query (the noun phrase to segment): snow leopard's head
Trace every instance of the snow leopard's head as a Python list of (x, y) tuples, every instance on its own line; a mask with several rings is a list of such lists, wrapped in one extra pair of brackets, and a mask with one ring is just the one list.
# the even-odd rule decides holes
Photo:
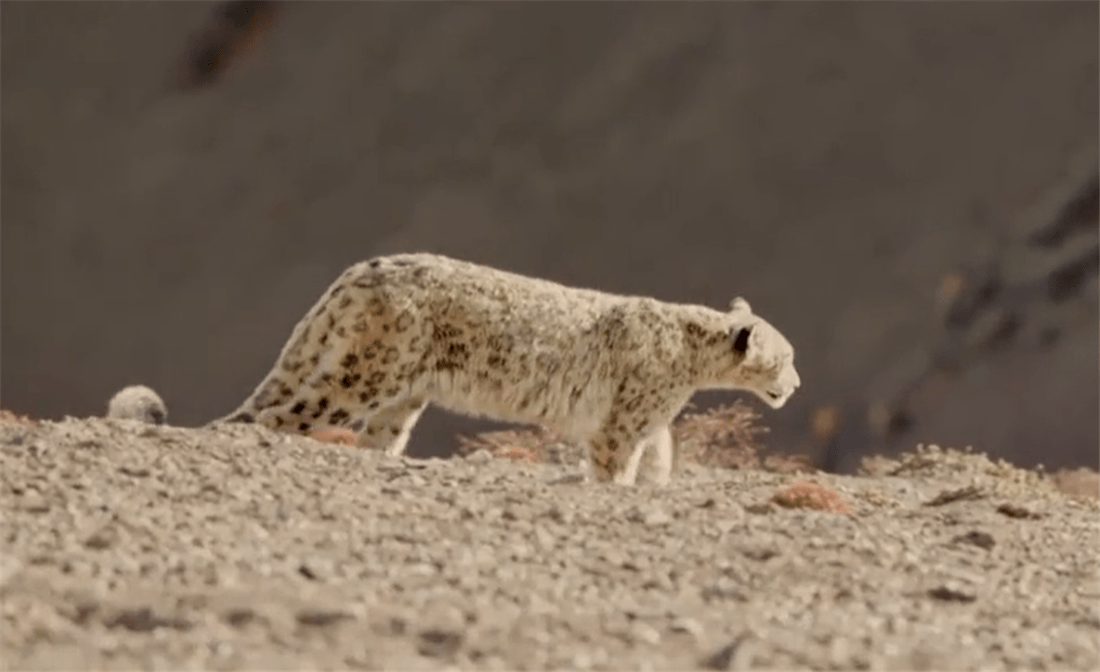
[(783, 406), (801, 383), (800, 377), (794, 365), (794, 349), (788, 340), (773, 326), (761, 317), (753, 313), (749, 304), (743, 297), (737, 297), (731, 302), (729, 314), (730, 324), (728, 335), (728, 345), (733, 363), (723, 381), (725, 388), (749, 390), (772, 408), (777, 409)]

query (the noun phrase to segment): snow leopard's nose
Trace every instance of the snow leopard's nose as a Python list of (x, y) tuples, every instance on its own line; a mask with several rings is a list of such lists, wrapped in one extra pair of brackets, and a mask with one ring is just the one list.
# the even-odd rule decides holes
[(800, 387), (801, 383), (800, 375), (792, 365), (789, 365), (788, 367), (781, 377), (781, 384), (792, 392)]

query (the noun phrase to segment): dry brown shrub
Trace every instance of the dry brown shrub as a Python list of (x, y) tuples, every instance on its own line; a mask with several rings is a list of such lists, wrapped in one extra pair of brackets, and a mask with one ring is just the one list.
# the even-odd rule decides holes
[(521, 447), (510, 446), (503, 449), (498, 456), (516, 460), (524, 460), (530, 463), (534, 463), (538, 460), (534, 451), (530, 449)]
[(312, 431), (307, 435), (313, 439), (322, 442), (352, 446), (356, 445), (357, 437), (355, 433), (349, 429), (333, 427), (324, 427)]
[(718, 406), (699, 413), (686, 413), (672, 426), (673, 439), (678, 443), (680, 459), (709, 467), (736, 469), (760, 469), (782, 473), (817, 472), (809, 455), (770, 454), (761, 458), (760, 453), (763, 446), (760, 436), (769, 432), (768, 428), (759, 424), (760, 414), (747, 404), (739, 400), (730, 405)]
[(765, 456), (762, 467), (766, 471), (788, 474), (807, 473), (815, 473), (819, 471), (810, 456), (801, 454), (789, 455), (774, 454)]
[(888, 475), (898, 464), (898, 460), (879, 454), (863, 456), (860, 461), (860, 466), (857, 472), (860, 475), (875, 477), (880, 477)]
[(467, 456), (479, 450), (487, 450), (492, 456), (514, 459), (524, 459), (530, 462), (561, 464), (567, 463), (576, 464), (585, 456), (582, 447), (563, 440), (555, 433), (544, 427), (535, 427), (485, 432), (470, 437), (462, 435), (458, 436), (459, 446), (457, 451), (460, 456)]
[(680, 459), (702, 465), (736, 469), (760, 468), (761, 463), (758, 453), (759, 443), (757, 437), (768, 432), (768, 428), (758, 425), (759, 414), (743, 402), (737, 401), (730, 405), (719, 406), (699, 413), (684, 413), (672, 428), (673, 438), (679, 446)]
[[(730, 405), (719, 406), (705, 411), (684, 413), (672, 426), (673, 439), (679, 447), (679, 459), (705, 466), (738, 469), (760, 468), (786, 473), (815, 470), (807, 456), (770, 455), (761, 460), (759, 436), (769, 431), (758, 423), (760, 415), (744, 402), (738, 401)], [(483, 432), (473, 437), (459, 436), (458, 455), (465, 456), (484, 449), (494, 456), (560, 464), (576, 464), (585, 458), (583, 447), (568, 441), (544, 427)]]
[(1097, 471), (1082, 467), (1075, 470), (1064, 469), (1050, 475), (1051, 480), (1057, 489), (1065, 494), (1075, 498), (1100, 499), (1100, 475)]
[(4, 409), (0, 409), (0, 423), (34, 425), (38, 422), (26, 416), (15, 414), (14, 412)]
[(818, 483), (807, 481), (801, 481), (790, 485), (774, 494), (771, 500), (780, 505), (789, 508), (806, 508), (844, 514), (851, 514), (851, 508), (845, 499), (838, 493)]

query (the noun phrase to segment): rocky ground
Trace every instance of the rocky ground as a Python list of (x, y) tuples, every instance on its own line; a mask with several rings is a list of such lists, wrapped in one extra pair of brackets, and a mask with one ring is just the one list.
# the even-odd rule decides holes
[[(668, 489), (622, 488), (585, 482), (578, 468), (493, 458), (485, 451), (450, 460), (400, 459), (242, 426), (214, 431), (145, 426), (125, 421), (68, 419), (60, 423), (0, 423), (1, 664), (4, 669), (881, 669), (1096, 669), (1100, 662), (1100, 578), (1097, 499), (1064, 496), (1046, 476), (973, 455), (932, 449), (876, 462), (865, 476), (799, 475), (686, 466)], [(798, 481), (818, 484), (799, 487), (835, 510), (781, 506), (775, 496)]]

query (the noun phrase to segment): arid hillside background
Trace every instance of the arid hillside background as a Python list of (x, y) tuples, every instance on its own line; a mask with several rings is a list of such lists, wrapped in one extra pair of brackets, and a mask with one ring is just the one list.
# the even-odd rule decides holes
[[(345, 265), (378, 254), (426, 249), (574, 284), (720, 306), (741, 294), (795, 343), (804, 386), (786, 409), (763, 415), (776, 449), (809, 452), (828, 468), (849, 469), (867, 452), (891, 452), (923, 442), (975, 447), (1025, 466), (1097, 465), (1100, 321), (1097, 317), (1095, 170), (1098, 139), (1098, 8), (1096, 3), (485, 3), (295, 3), (282, 6), (223, 75), (181, 86), (191, 51), (220, 8), (214, 3), (6, 3), (0, 21), (2, 407), (37, 416), (100, 415), (110, 394), (131, 381), (149, 384), (167, 399), (171, 424), (198, 425), (233, 408), (263, 376), (298, 318)], [(431, 412), (412, 441), (413, 454), (447, 452), (477, 424)]]

